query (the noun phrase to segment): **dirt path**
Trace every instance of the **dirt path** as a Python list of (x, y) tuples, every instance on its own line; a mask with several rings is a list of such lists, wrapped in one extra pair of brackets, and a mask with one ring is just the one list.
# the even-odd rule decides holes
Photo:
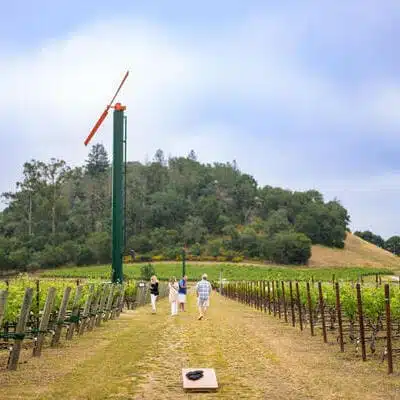
[[(40, 359), (28, 358), (28, 362), (20, 365), (17, 372), (0, 372), (0, 399), (186, 399), (209, 398), (242, 399), (400, 399), (400, 374), (387, 378), (384, 367), (372, 362), (354, 361), (353, 355), (339, 355), (337, 346), (324, 345), (320, 337), (310, 338), (308, 332), (302, 333), (272, 317), (216, 295), (213, 299), (207, 318), (202, 321), (196, 320), (195, 296), (189, 296), (188, 311), (175, 317), (169, 316), (169, 305), (166, 300), (160, 301), (158, 314), (152, 315), (148, 307), (123, 313), (121, 317), (70, 343), (64, 343), (60, 349), (45, 348)], [(220, 387), (219, 392), (210, 394), (187, 394), (182, 391), (181, 372), (182, 367), (215, 367)]]

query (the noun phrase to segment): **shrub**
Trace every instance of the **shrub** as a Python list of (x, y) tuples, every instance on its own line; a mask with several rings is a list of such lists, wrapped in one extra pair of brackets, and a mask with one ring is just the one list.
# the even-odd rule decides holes
[(237, 263), (242, 262), (244, 258), (245, 257), (239, 256), (235, 256), (237, 257), (233, 257), (232, 262)]
[(190, 251), (191, 255), (196, 256), (200, 256), (201, 254), (201, 247), (199, 243), (195, 243), (192, 247), (191, 245)]
[(175, 260), (178, 258), (176, 257), (181, 257), (182, 250), (183, 249), (178, 247), (175, 247), (171, 248), (167, 248), (163, 253), (165, 259), (170, 260)]
[(135, 261), (140, 262), (148, 262), (152, 260), (152, 256), (149, 254), (141, 254), (136, 256)]
[(162, 255), (153, 255), (152, 257), (152, 261), (156, 261), (157, 262), (162, 261), (164, 260), (164, 256)]
[(155, 269), (153, 265), (149, 263), (144, 265), (143, 265), (140, 270), (141, 274), (141, 279), (146, 280), (150, 280), (151, 276), (155, 275)]
[(94, 260), (93, 254), (89, 248), (85, 245), (82, 245), (77, 248), (76, 257), (75, 261), (77, 266), (84, 265), (89, 265), (93, 263), (93, 258)]
[(290, 232), (283, 232), (275, 235), (266, 245), (266, 254), (271, 261), (283, 264), (306, 264), (311, 256), (311, 241), (307, 236), (302, 233)]

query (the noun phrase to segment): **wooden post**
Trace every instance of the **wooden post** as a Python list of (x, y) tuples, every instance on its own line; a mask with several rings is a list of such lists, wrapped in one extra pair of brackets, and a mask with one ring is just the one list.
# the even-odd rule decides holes
[(0, 330), (2, 326), (2, 322), (5, 314), (5, 309), (8, 293), (8, 291), (6, 290), (0, 290)]
[(81, 297), (82, 291), (82, 286), (80, 285), (76, 287), (76, 289), (75, 296), (71, 314), (70, 317), (70, 321), (68, 329), (66, 336), (66, 340), (72, 340), (73, 334), (75, 329), (78, 324), (79, 310), (79, 302)]
[(312, 309), (312, 305), (310, 289), (310, 284), (308, 280), (306, 284), (307, 292), (307, 298), (308, 302), (309, 316), (310, 326), (311, 336), (314, 336), (313, 316)]
[(294, 303), (293, 290), (292, 281), (289, 282), (290, 296), (290, 302), (291, 310), (292, 326), (295, 327), (295, 312)]
[(94, 294), (94, 285), (90, 283), (89, 289), (89, 293), (85, 303), (80, 325), (79, 330), (79, 335), (83, 334), (86, 327), (88, 318), (90, 313), (90, 309), (92, 301)]
[(322, 288), (322, 284), (319, 280), (318, 284), (319, 296), (320, 311), (321, 313), (322, 327), (323, 337), (324, 343), (327, 343), (327, 335), (325, 317), (325, 311), (323, 295)]
[(43, 344), (45, 336), (45, 333), (47, 330), (50, 317), (53, 308), (56, 292), (56, 288), (50, 287), (48, 290), (48, 292), (43, 312), (39, 327), (39, 331), (37, 337), (36, 343), (33, 350), (33, 357), (40, 357)]
[(275, 292), (275, 282), (276, 281), (272, 280), (272, 297), (273, 313), (274, 317), (276, 317), (276, 309)]
[(58, 315), (57, 320), (55, 331), (52, 339), (51, 344), (52, 347), (56, 346), (59, 342), (65, 317), (67, 307), (71, 291), (71, 287), (66, 287), (63, 296)]
[(363, 312), (362, 303), (361, 288), (360, 284), (356, 284), (357, 298), (358, 307), (359, 325), (359, 331), (361, 344), (362, 352), (362, 357), (363, 361), (366, 361), (366, 351), (365, 340), (364, 325)]
[(392, 344), (391, 322), (390, 301), (390, 295), (389, 284), (385, 284), (384, 288), (385, 292), (386, 313), (386, 317), (387, 345), (386, 345), (388, 361), (388, 374), (392, 374), (393, 372), (393, 365)]
[(119, 317), (121, 312), (122, 312), (124, 303), (125, 293), (125, 287), (126, 286), (122, 285), (121, 290), (121, 295), (118, 307), (117, 306), (116, 316)]
[(20, 315), (16, 328), (15, 333), (15, 339), (10, 355), (7, 368), (10, 370), (16, 370), (20, 354), (22, 343), (24, 336), (26, 325), (28, 319), (29, 313), (31, 307), (33, 296), (33, 288), (26, 288)]
[(271, 294), (270, 281), (267, 281), (267, 294), (268, 310), (269, 314), (271, 314)]
[(263, 308), (264, 312), (267, 312), (266, 295), (266, 283), (264, 279), (263, 282)]
[(284, 308), (284, 318), (286, 323), (288, 322), (287, 311), (286, 297), (285, 292), (285, 285), (284, 281), (281, 281), (282, 289), (283, 306)]
[(336, 299), (336, 307), (338, 319), (339, 330), (339, 334), (340, 346), (341, 352), (344, 352), (343, 330), (342, 323), (341, 305), (340, 300), (340, 294), (339, 283), (337, 282), (335, 283)]
[(300, 296), (299, 285), (298, 281), (296, 281), (296, 287), (297, 301), (299, 316), (299, 321), (301, 332), (303, 329), (302, 312), (302, 308)]
[(99, 303), (101, 299), (101, 296), (103, 287), (98, 287), (96, 291), (92, 301), (90, 313), (89, 320), (87, 327), (87, 331), (92, 331), (94, 327), (95, 321), (97, 316), (97, 312), (99, 308)]
[(276, 294), (277, 299), (278, 315), (279, 319), (281, 319), (281, 307), (280, 300), (281, 300), (279, 292), (279, 282), (277, 281), (275, 282)]
[(113, 303), (112, 308), (110, 319), (113, 320), (116, 318), (116, 310), (118, 306), (120, 300), (121, 294), (121, 287), (119, 286), (117, 286), (117, 294), (116, 298), (115, 298)]
[(112, 304), (114, 292), (115, 285), (112, 284), (110, 288), (106, 305), (106, 308), (103, 321), (105, 322), (109, 319), (111, 311)]
[[(121, 297), (121, 286), (117, 286), (117, 295), (115, 299), (114, 300), (111, 311), (111, 315), (110, 319), (115, 319), (117, 312), (117, 308), (119, 304)], [(144, 302), (143, 304), (145, 304)]]
[(105, 284), (103, 288), (103, 290), (101, 294), (99, 309), (97, 312), (97, 317), (95, 324), (96, 326), (100, 326), (101, 324), (101, 322), (104, 316), (104, 305), (107, 298), (107, 293), (110, 285), (109, 284)]

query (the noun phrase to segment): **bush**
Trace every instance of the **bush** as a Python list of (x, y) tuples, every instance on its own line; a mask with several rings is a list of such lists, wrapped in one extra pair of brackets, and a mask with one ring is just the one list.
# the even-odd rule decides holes
[(302, 233), (290, 232), (284, 232), (274, 235), (271, 241), (267, 242), (264, 250), (269, 259), (275, 263), (286, 264), (306, 264), (311, 256), (311, 241), (307, 236)]
[(153, 265), (149, 263), (144, 265), (143, 265), (140, 270), (141, 272), (141, 279), (144, 280), (150, 280), (151, 276), (155, 275), (155, 269)]
[(86, 242), (87, 246), (91, 251), (97, 263), (106, 263), (111, 261), (111, 239), (108, 233), (102, 232), (97, 232), (89, 235), (89, 236)]
[(182, 250), (183, 249), (178, 247), (175, 247), (171, 248), (167, 248), (163, 253), (165, 259), (170, 260), (175, 260), (178, 258), (176, 257), (181, 257)]
[(35, 261), (39, 263), (43, 267), (47, 268), (48, 267), (55, 267), (60, 266), (64, 264), (68, 261), (68, 255), (61, 246), (56, 246), (46, 245), (43, 251), (37, 253)]
[(164, 260), (164, 256), (162, 255), (153, 255), (151, 259), (153, 260), (151, 261), (156, 261), (156, 262), (158, 261), (159, 262)]
[(141, 255), (136, 255), (135, 260), (135, 261), (140, 262), (147, 262), (152, 261), (152, 256), (149, 254), (139, 254)]
[(196, 256), (200, 256), (201, 254), (201, 247), (199, 243), (195, 243), (192, 247), (191, 245), (190, 251), (191, 255)]
[(221, 253), (222, 244), (221, 240), (216, 239), (209, 242), (207, 246), (207, 253), (213, 257), (216, 257), (220, 255)]
[(235, 256), (237, 257), (233, 257), (232, 262), (237, 263), (242, 262), (244, 258), (245, 257), (239, 256)]
[(77, 248), (76, 255), (75, 263), (79, 266), (84, 265), (89, 265), (93, 263), (93, 258), (94, 260), (93, 254), (89, 248), (85, 245), (82, 245)]

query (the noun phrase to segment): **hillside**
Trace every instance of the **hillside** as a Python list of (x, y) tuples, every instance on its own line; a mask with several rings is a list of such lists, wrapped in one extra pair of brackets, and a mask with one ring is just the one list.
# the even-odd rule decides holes
[(357, 266), (380, 267), (390, 267), (400, 269), (400, 258), (391, 253), (368, 242), (348, 232), (345, 243), (344, 249), (329, 248), (324, 246), (316, 245), (312, 246), (312, 257), (310, 258), (309, 265), (312, 266), (324, 267), (331, 266)]

